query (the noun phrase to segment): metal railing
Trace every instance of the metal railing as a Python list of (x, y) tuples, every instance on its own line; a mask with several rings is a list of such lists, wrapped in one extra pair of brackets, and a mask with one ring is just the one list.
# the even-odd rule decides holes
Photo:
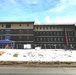
[[(55, 45), (51, 45), (43, 44), (45, 45), (41, 44), (43, 45), (37, 44), (31, 44), (31, 48), (34, 49), (36, 47), (41, 47), (41, 49), (66, 49), (65, 45), (64, 47)], [(12, 49), (24, 49), (24, 44), (15, 44), (13, 45), (9, 44), (9, 48)], [(0, 49), (5, 49), (7, 44), (0, 44)], [(75, 47), (73, 47), (69, 46), (69, 49), (76, 49)]]

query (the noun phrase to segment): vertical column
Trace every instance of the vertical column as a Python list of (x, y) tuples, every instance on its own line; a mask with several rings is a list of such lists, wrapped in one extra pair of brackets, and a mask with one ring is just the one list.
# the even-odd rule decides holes
[(65, 29), (65, 34), (66, 46), (68, 49), (68, 38), (66, 28)]

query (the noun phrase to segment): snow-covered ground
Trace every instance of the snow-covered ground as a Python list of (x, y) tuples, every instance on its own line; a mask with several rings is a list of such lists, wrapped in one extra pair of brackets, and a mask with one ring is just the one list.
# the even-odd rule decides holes
[[(23, 49), (0, 49), (0, 52), (5, 52), (1, 55), (0, 56), (0, 61), (67, 61), (76, 62), (76, 51), (75, 50), (71, 50), (57, 49), (42, 49), (38, 50), (34, 49), (27, 49), (29, 50)], [(15, 54), (19, 54), (18, 55), (17, 57), (12, 56)]]

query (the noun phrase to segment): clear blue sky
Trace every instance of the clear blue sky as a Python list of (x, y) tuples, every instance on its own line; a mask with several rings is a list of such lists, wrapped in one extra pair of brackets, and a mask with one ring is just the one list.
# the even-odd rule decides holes
[(48, 23), (68, 23), (66, 22), (72, 23), (76, 23), (76, 0), (0, 0), (0, 21), (35, 21), (36, 25), (38, 22), (38, 24), (43, 23), (41, 24)]

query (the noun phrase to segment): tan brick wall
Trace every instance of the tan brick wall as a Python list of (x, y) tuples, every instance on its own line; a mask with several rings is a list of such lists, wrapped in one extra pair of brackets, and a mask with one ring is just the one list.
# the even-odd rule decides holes
[[(5, 29), (5, 24), (1, 24), (0, 25), (0, 29)], [(3, 25), (3, 27), (1, 26)]]
[[(42, 26), (34, 26), (34, 31), (64, 31), (64, 27), (62, 26), (63, 27), (57, 26), (51, 26), (51, 29), (50, 26), (44, 26), (46, 27)], [(69, 27), (65, 29), (68, 31), (73, 31), (75, 29), (73, 28)]]
[(55, 30), (52, 26), (50, 30), (50, 27), (48, 27), (48, 30), (46, 26), (44, 30), (42, 26), (40, 30), (40, 27), (38, 27), (38, 30), (35, 26), (34, 29), (34, 31), (64, 31), (64, 29), (60, 29), (59, 27), (59, 29), (55, 28)]
[[(23, 24), (22, 23), (20, 27), (20, 24), (11, 24), (11, 28), (6, 28), (6, 24), (1, 24), (0, 25), (0, 29), (33, 29), (33, 24), (28, 24), (30, 26), (27, 26), (27, 24)], [(3, 25), (3, 27), (1, 26)]]

